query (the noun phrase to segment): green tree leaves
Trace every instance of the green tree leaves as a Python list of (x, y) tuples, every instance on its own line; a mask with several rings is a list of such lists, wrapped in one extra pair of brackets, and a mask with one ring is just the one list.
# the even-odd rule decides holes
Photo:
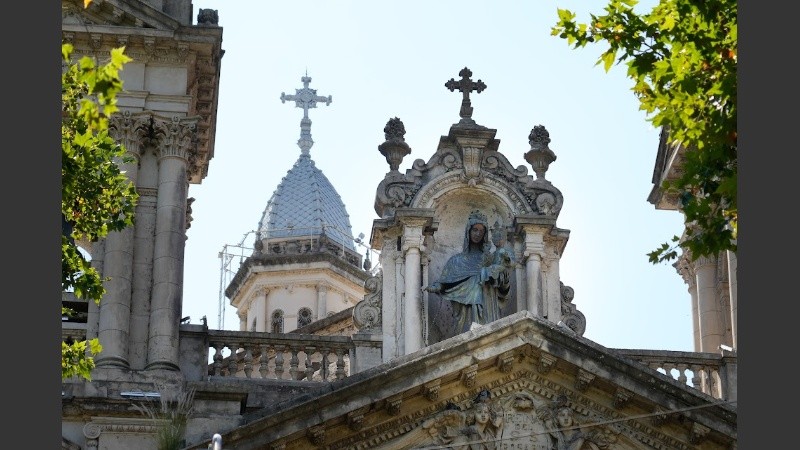
[[(73, 291), (78, 298), (99, 302), (104, 293), (103, 280), (97, 271), (78, 249), (76, 241), (94, 242), (111, 232), (121, 230), (133, 223), (134, 210), (138, 197), (133, 185), (119, 167), (119, 162), (125, 161), (125, 149), (108, 135), (108, 117), (117, 111), (116, 96), (124, 87), (118, 71), (131, 59), (124, 54), (124, 47), (112, 50), (109, 62), (99, 66), (92, 58), (84, 57), (74, 63), (71, 58), (73, 47), (69, 44), (62, 44), (62, 59), (68, 66), (62, 74), (62, 231), (62, 290)], [(87, 354), (96, 355), (102, 348), (96, 338), (88, 342), (62, 343), (62, 379), (78, 375), (90, 380), (90, 371), (94, 367), (93, 358)]]
[(632, 90), (653, 125), (667, 129), (671, 145), (686, 149), (679, 178), (664, 183), (663, 190), (679, 196), (687, 227), (682, 238), (672, 238), (673, 245), (663, 244), (647, 256), (653, 264), (677, 258), (676, 245), (691, 253), (692, 258), (713, 255), (726, 250), (735, 251), (738, 217), (736, 184), (737, 180), (737, 2), (733, 0), (661, 0), (649, 13), (641, 14), (634, 11), (637, 0), (610, 0), (603, 15), (591, 15), (587, 24), (577, 24), (574, 12), (558, 9), (558, 21), (550, 34), (566, 40), (574, 49), (602, 41), (609, 46), (596, 61), (607, 71), (615, 64), (626, 62), (628, 76), (633, 82)]

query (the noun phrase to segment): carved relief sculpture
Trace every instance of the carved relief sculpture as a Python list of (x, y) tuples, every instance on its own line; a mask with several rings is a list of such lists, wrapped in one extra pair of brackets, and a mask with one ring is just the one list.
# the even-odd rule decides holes
[(566, 396), (560, 395), (553, 402), (549, 408), (543, 408), (537, 413), (547, 429), (553, 444), (553, 449), (560, 450), (597, 450), (610, 448), (610, 445), (616, 441), (614, 433), (602, 426), (586, 427), (579, 423), (572, 408), (568, 405)]
[(432, 418), (423, 422), (422, 429), (427, 431), (435, 445), (454, 450), (494, 450), (500, 448), (499, 444), (503, 426), (503, 410), (493, 403), (489, 391), (483, 390), (477, 395), (470, 408), (465, 411), (460, 410), (457, 406), (451, 405), (446, 409)]

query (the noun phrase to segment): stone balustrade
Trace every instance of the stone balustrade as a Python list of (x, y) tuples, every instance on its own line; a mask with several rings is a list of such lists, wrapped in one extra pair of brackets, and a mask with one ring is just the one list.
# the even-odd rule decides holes
[(627, 358), (643, 363), (652, 369), (694, 388), (715, 398), (732, 401), (736, 401), (736, 353), (724, 351), (720, 354), (712, 353), (633, 349), (613, 349)]
[[(247, 379), (301, 380), (323, 382), (345, 378), (351, 374), (351, 363), (356, 351), (352, 338), (348, 336), (337, 336), (208, 330), (198, 325), (182, 325), (181, 340), (197, 342), (181, 348), (199, 354), (181, 356), (184, 361), (197, 361), (208, 366), (198, 368), (206, 376), (198, 375), (211, 381), (217, 377)], [(735, 352), (709, 353), (636, 349), (613, 349), (618, 354), (643, 364), (658, 372), (715, 398), (735, 402), (737, 363)], [(85, 324), (64, 323), (62, 325), (62, 340), (69, 341), (85, 339)], [(188, 373), (193, 369), (183, 364), (181, 369)]]
[(274, 333), (208, 330), (208, 343), (210, 362), (207, 373), (211, 377), (228, 377), (283, 380), (332, 381), (347, 377), (350, 373), (350, 357), (355, 348), (352, 339), (348, 336), (303, 335)]

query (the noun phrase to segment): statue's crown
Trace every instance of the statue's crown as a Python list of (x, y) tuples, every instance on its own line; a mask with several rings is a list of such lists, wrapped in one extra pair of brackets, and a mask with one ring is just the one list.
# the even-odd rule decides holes
[(487, 223), (487, 219), (486, 215), (482, 213), (478, 210), (473, 210), (470, 215), (468, 220), (472, 223), (479, 221), (485, 223)]

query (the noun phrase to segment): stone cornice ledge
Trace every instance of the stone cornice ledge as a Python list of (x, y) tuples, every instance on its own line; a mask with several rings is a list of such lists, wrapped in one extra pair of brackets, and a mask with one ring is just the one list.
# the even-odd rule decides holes
[[(233, 442), (260, 434), (263, 442), (272, 442), (300, 432), (306, 428), (337, 417), (343, 404), (349, 409), (363, 408), (390, 397), (400, 395), (415, 387), (463, 370), (480, 361), (491, 360), (508, 351), (528, 345), (574, 365), (584, 365), (600, 378), (615, 380), (628, 376), (634, 383), (628, 388), (632, 393), (662, 404), (689, 406), (703, 405), (714, 400), (704, 394), (695, 392), (673, 380), (668, 380), (651, 373), (643, 366), (589, 340), (566, 332), (555, 324), (535, 317), (528, 311), (522, 311), (487, 325), (337, 381), (319, 389), (253, 413), (246, 416), (243, 422), (248, 424), (229, 432), (226, 438)], [(704, 409), (682, 413), (692, 420), (730, 435), (736, 435), (736, 409), (719, 405), (714, 405)], [(426, 365), (422, 373), (417, 362), (422, 359), (435, 359), (436, 365)], [(653, 386), (659, 386), (660, 390), (654, 393)], [(719, 423), (712, 423), (711, 417), (717, 419)], [(365, 393), (353, 396), (354, 392)]]

